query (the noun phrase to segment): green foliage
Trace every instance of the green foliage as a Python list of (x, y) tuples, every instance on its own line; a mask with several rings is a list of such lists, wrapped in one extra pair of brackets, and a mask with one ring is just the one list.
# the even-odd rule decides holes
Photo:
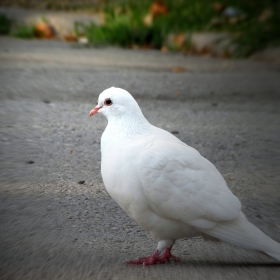
[(141, 22), (131, 22), (127, 16), (119, 16), (115, 20), (111, 18), (107, 21), (106, 25), (98, 26), (94, 23), (92, 23), (88, 26), (83, 25), (80, 23), (76, 23), (76, 32), (81, 35), (81, 34), (85, 35), (88, 39), (94, 46), (111, 45), (116, 45), (124, 47), (130, 47), (134, 45), (143, 46), (145, 45), (149, 47), (155, 48), (159, 48), (162, 46), (164, 38), (164, 34), (162, 34), (162, 28), (158, 25), (146, 26)]
[[(277, 0), (225, 0), (216, 1), (202, 0), (191, 1), (177, 0), (163, 0), (168, 7), (168, 13), (160, 16), (154, 17), (151, 26), (145, 25), (143, 20), (149, 11), (152, 0), (128, 0), (126, 1), (117, 0), (105, 2), (102, 7), (102, 11), (106, 14), (106, 20), (104, 25), (98, 26), (93, 23), (88, 26), (77, 25), (77, 34), (83, 34), (89, 39), (90, 43), (96, 46), (105, 45), (116, 45), (124, 47), (130, 47), (136, 45), (161, 49), (168, 34), (170, 34), (205, 31), (224, 32), (233, 34), (236, 39), (232, 42), (237, 46), (234, 56), (239, 57), (248, 56), (256, 51), (272, 45), (280, 45), (280, 2)], [(219, 2), (226, 7), (233, 7), (242, 12), (232, 18), (224, 16), (221, 12), (215, 10), (213, 6), (214, 2)], [(258, 20), (260, 16), (265, 9), (271, 9), (272, 15), (263, 21)]]
[(15, 30), (12, 32), (12, 36), (20, 38), (29, 39), (31, 39), (35, 37), (35, 27), (31, 25), (18, 25)]
[(232, 42), (238, 46), (234, 54), (235, 57), (246, 57), (257, 51), (261, 50), (267, 47), (274, 46), (280, 46), (280, 23), (279, 19), (273, 18), (265, 25), (264, 24), (256, 23), (249, 28), (240, 33)]
[(5, 35), (9, 34), (11, 25), (11, 21), (5, 14), (1, 13), (0, 14), (0, 35)]

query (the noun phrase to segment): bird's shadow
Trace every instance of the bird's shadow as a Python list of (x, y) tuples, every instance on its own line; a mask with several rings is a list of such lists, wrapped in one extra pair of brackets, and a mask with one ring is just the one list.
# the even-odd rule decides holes
[(182, 265), (192, 266), (209, 267), (255, 267), (280, 267), (280, 262), (245, 262), (239, 261), (239, 262), (219, 261), (203, 261), (189, 260), (184, 260), (179, 263)]

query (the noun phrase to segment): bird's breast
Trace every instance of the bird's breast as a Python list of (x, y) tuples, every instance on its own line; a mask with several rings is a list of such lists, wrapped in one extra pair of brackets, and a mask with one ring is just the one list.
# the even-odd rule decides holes
[(101, 168), (101, 172), (104, 184), (106, 189), (112, 198), (129, 214), (131, 206), (141, 195), (141, 188), (137, 179), (137, 174), (135, 174), (135, 169), (133, 165), (134, 159), (132, 158), (133, 154), (128, 155), (126, 150), (120, 147), (118, 149), (103, 151), (102, 153)]

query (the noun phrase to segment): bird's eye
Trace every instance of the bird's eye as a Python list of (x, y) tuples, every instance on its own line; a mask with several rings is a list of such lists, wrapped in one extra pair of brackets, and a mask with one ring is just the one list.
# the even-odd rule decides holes
[(104, 102), (105, 105), (109, 106), (113, 104), (112, 100), (110, 98), (106, 98)]

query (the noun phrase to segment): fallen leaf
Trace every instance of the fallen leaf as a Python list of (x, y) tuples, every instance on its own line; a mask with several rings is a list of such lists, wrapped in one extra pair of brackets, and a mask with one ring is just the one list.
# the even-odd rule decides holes
[(74, 154), (74, 151), (72, 150), (71, 149), (70, 154)]
[(238, 23), (239, 21), (238, 17), (230, 17), (229, 20), (229, 24), (234, 25)]
[(219, 2), (214, 2), (213, 6), (215, 11), (220, 12), (220, 13), (223, 12), (224, 8), (225, 10), (225, 5)]
[(258, 21), (261, 22), (265, 22), (273, 15), (273, 11), (269, 9), (265, 9), (265, 11), (264, 9), (259, 17), (258, 16)]
[(156, 1), (152, 3), (150, 7), (150, 12), (153, 16), (157, 16), (164, 15), (168, 13), (168, 8), (166, 4), (162, 1)]
[(221, 56), (224, 58), (229, 58), (231, 54), (230, 53), (229, 51), (224, 51), (223, 55)]
[(69, 34), (71, 35), (66, 35), (64, 36), (64, 40), (68, 42), (76, 42), (77, 41), (77, 37), (74, 35), (73, 35)]
[(144, 44), (140, 45), (140, 49), (142, 49), (147, 50), (152, 49), (151, 45), (147, 43), (142, 43)]
[(206, 46), (201, 49), (196, 51), (197, 54), (202, 55), (213, 56), (214, 54), (214, 52), (212, 48), (207, 46)]
[(179, 66), (175, 66), (172, 68), (172, 72), (177, 73), (181, 73), (186, 72), (186, 68)]
[(36, 37), (44, 39), (49, 39), (54, 37), (55, 36), (55, 32), (54, 28), (50, 25), (44, 22), (39, 22), (35, 27), (35, 33)]
[(180, 48), (183, 46), (186, 40), (186, 35), (184, 34), (178, 34), (174, 36), (173, 39), (174, 43)]

